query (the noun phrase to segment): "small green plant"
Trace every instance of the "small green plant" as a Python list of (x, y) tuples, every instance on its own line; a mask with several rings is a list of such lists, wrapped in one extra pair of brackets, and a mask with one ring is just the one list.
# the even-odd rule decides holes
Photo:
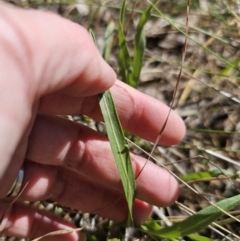
[(120, 15), (118, 29), (119, 52), (118, 56), (119, 62), (119, 72), (122, 80), (134, 88), (138, 87), (140, 75), (143, 63), (143, 60), (146, 43), (146, 38), (144, 32), (144, 27), (146, 23), (151, 15), (151, 11), (157, 0), (153, 0), (146, 9), (142, 13), (137, 26), (135, 35), (134, 40), (134, 44), (133, 57), (130, 56), (126, 40), (124, 33), (124, 24), (125, 24), (124, 20), (126, 9), (126, 0), (123, 0)]
[[(108, 137), (117, 166), (120, 177), (121, 178), (129, 210), (129, 216), (127, 222), (127, 226), (134, 226), (132, 214), (133, 200), (134, 202), (136, 185), (129, 150), (128, 142), (127, 142), (119, 120), (112, 96), (110, 90), (105, 92), (99, 96), (101, 109), (104, 119)], [(118, 35), (119, 39), (119, 54), (120, 72), (128, 84), (136, 88), (138, 85), (145, 47), (145, 43), (144, 26), (150, 16), (152, 5), (158, 0), (154, 0), (146, 9), (141, 16), (136, 30), (136, 34), (134, 42), (134, 57), (132, 61), (129, 55), (125, 39), (123, 30), (126, 1), (124, 0), (121, 10)], [(113, 25), (110, 23), (105, 34), (105, 39), (106, 39), (103, 53), (103, 57), (108, 58), (112, 42), (111, 34), (113, 30)]]

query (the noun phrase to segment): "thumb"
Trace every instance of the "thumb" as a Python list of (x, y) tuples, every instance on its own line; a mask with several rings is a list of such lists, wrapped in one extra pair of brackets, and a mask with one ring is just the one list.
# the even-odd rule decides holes
[(94, 95), (111, 87), (115, 81), (115, 75), (112, 70), (101, 57), (92, 40), (87, 31), (78, 25), (55, 15), (50, 13), (33, 10), (25, 10), (14, 7), (0, 1), (0, 29), (2, 30), (0, 34), (0, 64), (1, 68), (0, 75), (0, 131), (1, 135), (0, 142), (0, 152), (3, 158), (1, 162), (0, 177), (0, 184), (4, 181), (6, 190), (11, 184), (22, 164), (27, 146), (28, 135), (37, 110), (37, 100), (42, 96), (54, 92), (61, 91), (71, 95), (82, 96)]
[(96, 94), (110, 88), (114, 83), (116, 78), (114, 72), (102, 58), (94, 44), (88, 32), (81, 26), (51, 13), (34, 10), (26, 10), (13, 7), (4, 4), (1, 10), (1, 16), (2, 20), (1, 29), (8, 29), (7, 34), (3, 37), (8, 41), (9, 45), (5, 50), (8, 54), (19, 58), (15, 63), (22, 66), (22, 72), (26, 75), (25, 77), (35, 92), (37, 97), (65, 88), (64, 91), (77, 96), (87, 96)]

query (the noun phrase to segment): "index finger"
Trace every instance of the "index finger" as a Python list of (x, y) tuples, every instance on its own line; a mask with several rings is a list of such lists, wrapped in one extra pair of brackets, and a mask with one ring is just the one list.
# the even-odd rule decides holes
[[(136, 135), (146, 140), (153, 142), (155, 141), (167, 117), (169, 111), (169, 107), (157, 100), (147, 95), (142, 93), (135, 89), (118, 80), (117, 80), (110, 90), (111, 90), (119, 117), (123, 128)], [(42, 112), (53, 114), (85, 114), (96, 120), (101, 121), (103, 120), (99, 104), (98, 98), (95, 96), (85, 98), (81, 97), (72, 96), (70, 92), (68, 94), (59, 92), (43, 97), (41, 100), (39, 107)], [(166, 145), (170, 145), (178, 143), (182, 139), (185, 134), (185, 125), (181, 118), (172, 110), (165, 129), (159, 144)]]
[[(169, 112), (170, 108), (161, 102), (155, 99), (140, 92), (133, 88), (126, 85), (121, 82), (117, 82), (115, 86), (111, 88), (117, 108), (118, 113), (120, 117), (121, 122), (125, 129), (138, 136), (149, 141), (154, 142), (162, 128)], [(170, 145), (178, 143), (182, 139), (185, 134), (185, 126), (183, 120), (173, 111), (171, 111), (167, 124), (164, 130), (162, 138), (159, 144), (166, 145)]]

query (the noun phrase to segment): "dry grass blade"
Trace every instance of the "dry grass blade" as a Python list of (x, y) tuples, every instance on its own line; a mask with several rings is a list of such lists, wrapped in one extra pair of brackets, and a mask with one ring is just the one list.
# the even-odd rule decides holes
[(11, 202), (9, 206), (4, 212), (1, 218), (0, 219), (0, 225), (1, 225), (4, 218), (6, 214), (10, 209), (14, 203), (18, 200), (20, 196), (23, 192), (27, 186), (28, 184), (28, 182), (27, 182), (18, 195), (15, 197), (14, 198)]
[[(191, 78), (188, 82), (187, 86), (186, 87), (182, 93), (178, 103), (179, 106), (185, 105), (184, 104), (189, 95), (194, 84), (195, 80), (196, 79), (200, 76), (201, 72), (201, 70), (197, 69), (196, 70), (193, 74), (193, 77), (195, 78)], [(213, 42), (214, 42), (215, 38), (214, 37), (210, 37), (203, 45), (205, 48)], [(222, 34), (221, 33), (221, 30), (219, 30), (217, 34), (218, 35)]]
[(55, 236), (68, 234), (74, 232), (80, 231), (83, 229), (81, 228), (77, 228), (75, 229), (59, 230), (51, 232), (42, 236), (32, 240), (33, 241), (38, 241), (44, 238), (49, 237)]

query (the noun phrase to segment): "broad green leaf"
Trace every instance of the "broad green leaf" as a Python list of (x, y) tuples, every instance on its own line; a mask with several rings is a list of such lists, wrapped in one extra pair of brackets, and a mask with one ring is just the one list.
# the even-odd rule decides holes
[(125, 138), (115, 107), (111, 94), (112, 93), (108, 90), (101, 95), (100, 100), (100, 105), (106, 126), (107, 134), (116, 163), (118, 170), (122, 183), (128, 205), (129, 210), (128, 225), (131, 226), (133, 225), (132, 210), (133, 203), (135, 196), (135, 190), (136, 188), (135, 179), (129, 152), (128, 144)]
[(129, 79), (132, 74), (132, 65), (131, 60), (126, 42), (124, 34), (123, 25), (124, 27), (124, 17), (126, 6), (126, 1), (124, 0), (121, 9), (119, 22), (118, 31), (119, 50), (118, 56), (119, 64), (119, 71), (122, 81), (127, 82), (125, 83), (130, 84), (129, 81)]
[(198, 180), (211, 178), (221, 176), (219, 175), (224, 175), (230, 177), (234, 176), (233, 175), (233, 173), (227, 170), (221, 169), (215, 169), (208, 172), (202, 172), (190, 173), (183, 176), (180, 178), (184, 181)]
[(136, 32), (134, 40), (134, 50), (133, 65), (132, 63), (133, 69), (133, 73), (130, 80), (129, 79), (129, 83), (132, 87), (137, 88), (139, 81), (140, 73), (142, 68), (144, 53), (146, 42), (144, 31), (144, 27), (146, 23), (151, 15), (151, 10), (157, 1), (158, 0), (153, 0), (151, 4), (145, 9), (141, 16), (136, 29)]
[(110, 55), (112, 47), (113, 39), (113, 35), (115, 27), (115, 24), (112, 20), (108, 25), (105, 32), (104, 41), (104, 45), (102, 55), (104, 59), (108, 62)]
[[(162, 228), (159, 226), (158, 230), (155, 226), (153, 230), (151, 230), (148, 226), (148, 233), (154, 236), (159, 236), (163, 238), (167, 238), (171, 239), (180, 237), (190, 235), (201, 230), (205, 228), (213, 222), (223, 215), (223, 212), (216, 207), (212, 205), (201, 210), (193, 215), (182, 221), (174, 224), (170, 227)], [(240, 205), (240, 195), (236, 195), (236, 196), (226, 199), (216, 203), (215, 205), (216, 205), (220, 208), (226, 211), (229, 211), (235, 208)], [(146, 231), (146, 227), (142, 224), (141, 229), (142, 231)]]

